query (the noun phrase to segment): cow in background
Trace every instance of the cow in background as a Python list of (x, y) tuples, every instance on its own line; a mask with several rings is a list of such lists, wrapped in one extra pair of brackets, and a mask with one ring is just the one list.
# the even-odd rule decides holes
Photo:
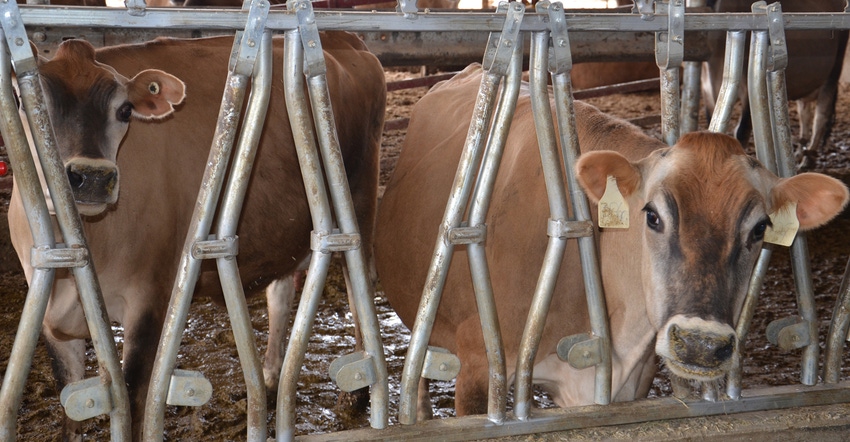
[[(124, 325), (123, 368), (131, 399), (134, 435), (138, 439), (151, 371), (181, 252), (212, 141), (233, 42), (232, 36), (190, 40), (161, 38), (147, 43), (94, 49), (81, 39), (63, 42), (52, 61), (41, 60), (39, 68), (62, 159), (71, 171), (93, 175), (73, 178), (75, 195), (110, 319)], [(285, 107), (280, 70), (275, 70), (268, 112), (238, 230), (240, 251), (237, 260), (246, 295), (260, 293), (268, 284), (291, 274), (310, 252), (311, 219)], [(326, 57), (328, 85), (365, 255), (369, 258), (376, 205), (380, 138), (383, 124), (386, 92), (381, 65), (354, 34), (336, 32), (321, 35)], [(43, 335), (54, 361), (59, 387), (82, 378), (84, 373), (85, 339), (89, 335), (71, 273), (59, 269), (43, 325)], [(8, 213), (12, 241), (29, 281), (32, 239), (16, 186)], [(223, 299), (214, 262), (204, 262), (195, 295)], [(274, 63), (282, 66), (282, 38), (274, 38)], [(79, 424), (66, 419), (66, 438), (79, 429)], [(113, 183), (105, 189), (89, 188), (88, 182)], [(98, 175), (112, 175), (113, 179), (90, 179)], [(186, 99), (180, 104), (184, 82)], [(88, 164), (88, 168), (75, 168), (74, 164)]]
[[(628, 123), (601, 113), (595, 107), (576, 101), (575, 106), (577, 133), (582, 152), (577, 165), (578, 178), (591, 201), (597, 202), (605, 191), (608, 176), (614, 177), (628, 204), (629, 229), (601, 229), (597, 234), (601, 275), (612, 340), (612, 398), (620, 402), (646, 396), (657, 370), (656, 355), (660, 356), (675, 377), (708, 382), (725, 376), (732, 354), (740, 344), (734, 328), (772, 213), (794, 201), (802, 230), (814, 228), (832, 219), (847, 203), (848, 191), (838, 179), (811, 173), (780, 179), (744, 153), (738, 142), (727, 135), (704, 132), (687, 134), (672, 148)], [(399, 161), (380, 204), (376, 227), (375, 260), (385, 295), (406, 326), (413, 326), (449, 192), (468, 130), (483, 70), (474, 64), (449, 81), (437, 84), (415, 106)], [(513, 377), (518, 349), (548, 241), (547, 230), (550, 214), (528, 91), (525, 87), (520, 94), (487, 214), (486, 254), (501, 331), (509, 379)], [(429, 344), (447, 349), (461, 358), (461, 368), (454, 387), (457, 415), (485, 413), (487, 401), (488, 365), (465, 248), (458, 246), (454, 251)], [(594, 370), (576, 370), (558, 358), (555, 348), (561, 338), (591, 330), (576, 241), (569, 241), (534, 364), (533, 382), (543, 387), (560, 407), (593, 403)], [(431, 402), (422, 401), (418, 410), (427, 417)], [(420, 388), (421, 400), (428, 390)]]
[[(826, 142), (834, 122), (839, 80), (846, 48), (848, 34), (847, 30), (826, 30), (796, 31), (790, 30), (785, 33), (788, 53), (788, 65), (786, 69), (786, 80), (788, 100), (796, 100), (800, 124), (799, 141), (804, 145), (798, 153), (799, 167), (803, 168), (811, 166), (811, 159)], [(712, 54), (711, 59), (704, 65), (702, 79), (703, 96), (709, 120), (713, 112), (723, 75), (725, 41), (725, 32), (708, 32), (708, 41)], [(843, 12), (845, 0), (781, 0), (782, 12)], [(741, 118), (735, 132), (736, 138), (745, 146), (749, 143), (752, 127), (750, 109), (748, 100), (746, 62), (738, 96), (742, 102)], [(717, 12), (751, 12), (751, 0), (717, 0), (713, 10)]]

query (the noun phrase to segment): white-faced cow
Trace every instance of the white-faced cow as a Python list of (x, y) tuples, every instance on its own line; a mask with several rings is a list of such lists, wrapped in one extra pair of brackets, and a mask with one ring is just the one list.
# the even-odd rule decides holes
[[(192, 40), (159, 39), (143, 44), (94, 49), (90, 44), (75, 39), (63, 43), (52, 60), (42, 62), (39, 68), (61, 155), (67, 167), (80, 211), (110, 318), (124, 325), (123, 367), (131, 396), (134, 433), (138, 437), (150, 375), (180, 255), (207, 159), (226, 78), (233, 38), (226, 37)], [(238, 231), (240, 248), (237, 260), (247, 295), (260, 292), (270, 283), (292, 273), (310, 251), (311, 220), (284, 102), (280, 69), (275, 69), (270, 105)], [(382, 67), (354, 34), (329, 32), (321, 37), (326, 56), (328, 83), (343, 156), (367, 256), (371, 254), (370, 247), (376, 207), (379, 146), (385, 107), (385, 87)], [(83, 377), (84, 340), (88, 334), (72, 276), (59, 271), (42, 329), (56, 364), (59, 386)], [(13, 243), (29, 278), (32, 238), (16, 190), (8, 214)], [(204, 264), (195, 294), (219, 300), (223, 297), (213, 261)], [(276, 386), (280, 365), (279, 342), (269, 342), (273, 369), (265, 373)], [(282, 38), (274, 39), (274, 66), (282, 65)], [(112, 183), (111, 189), (86, 191), (88, 182)], [(271, 313), (270, 328), (287, 325)], [(186, 97), (172, 114), (170, 104), (181, 101), (183, 80)], [(103, 169), (113, 180), (93, 178)]]
[[(810, 155), (815, 155), (826, 141), (834, 121), (839, 79), (843, 63), (848, 35), (847, 30), (827, 30), (786, 31), (786, 40), (788, 55), (788, 65), (786, 69), (786, 82), (788, 99), (796, 100), (800, 125), (799, 140), (804, 146), (799, 153), (800, 167), (808, 167), (811, 163)], [(704, 65), (704, 71), (702, 79), (703, 97), (709, 117), (714, 109), (722, 80), (724, 64), (725, 32), (709, 32), (708, 43), (712, 53), (711, 58)], [(780, 1), (783, 12), (840, 12), (844, 10), (845, 0), (795, 0), (791, 1)], [(739, 92), (742, 103), (742, 114), (736, 132), (736, 138), (744, 145), (749, 142), (752, 127), (748, 97), (745, 61)], [(713, 10), (717, 12), (751, 12), (750, 0), (717, 0)]]
[[(812, 173), (781, 180), (744, 153), (738, 141), (726, 135), (704, 132), (689, 133), (671, 148), (625, 121), (605, 115), (591, 105), (575, 102), (577, 131), (582, 153), (576, 168), (581, 184), (593, 202), (602, 197), (608, 176), (614, 176), (629, 205), (631, 228), (597, 231), (602, 280), (613, 342), (613, 400), (623, 401), (646, 396), (656, 371), (656, 353), (677, 377), (705, 381), (720, 378), (727, 370), (732, 352), (739, 344), (733, 327), (772, 212), (790, 202), (797, 202), (797, 216), (804, 230), (826, 223), (844, 207), (849, 193), (840, 180)], [(379, 206), (375, 248), (376, 266), (387, 298), (406, 326), (413, 324), (445, 206), (467, 132), (481, 77), (480, 66), (472, 65), (449, 81), (437, 85), (416, 104), (398, 164)], [(519, 98), (487, 218), (486, 251), (510, 376), (514, 374), (517, 351), (546, 248), (549, 211), (529, 97), (526, 89)], [(455, 402), (458, 415), (486, 412), (487, 362), (465, 249), (457, 247), (454, 254), (429, 344), (449, 349), (462, 360), (455, 388)], [(575, 370), (556, 356), (556, 344), (563, 337), (591, 330), (576, 243), (571, 241), (562, 265), (534, 367), (533, 382), (542, 386), (560, 407), (593, 403), (594, 370)]]

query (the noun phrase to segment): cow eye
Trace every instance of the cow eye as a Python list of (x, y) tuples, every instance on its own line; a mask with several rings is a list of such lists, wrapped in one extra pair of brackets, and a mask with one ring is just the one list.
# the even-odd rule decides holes
[(125, 123), (129, 122), (132, 115), (133, 107), (131, 103), (127, 102), (120, 106), (116, 112), (116, 116), (118, 120)]
[(767, 228), (770, 224), (770, 221), (766, 219), (760, 222), (753, 228), (752, 233), (752, 240), (755, 242), (762, 241), (764, 237)]
[(653, 230), (657, 232), (661, 232), (663, 227), (662, 222), (657, 212), (652, 208), (647, 206), (643, 209), (646, 214), (646, 222), (648, 227)]

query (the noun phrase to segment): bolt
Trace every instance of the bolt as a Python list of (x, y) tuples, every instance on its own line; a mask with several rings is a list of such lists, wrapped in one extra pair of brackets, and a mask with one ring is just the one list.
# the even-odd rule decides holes
[(15, 39), (15, 45), (20, 47), (24, 45), (24, 41), (21, 37)]
[(33, 39), (38, 42), (42, 42), (46, 41), (47, 37), (45, 33), (41, 32), (35, 32), (33, 35)]
[(251, 39), (249, 39), (247, 43), (249, 47), (253, 48), (254, 46), (255, 48), (256, 44), (255, 40)]
[(567, 43), (565, 39), (559, 39), (558, 42), (558, 46), (561, 47), (566, 47), (567, 45)]
[(591, 355), (591, 353), (587, 350), (586, 350), (582, 353), (582, 357), (585, 359), (590, 359)]
[(88, 408), (94, 408), (95, 404), (95, 402), (92, 398), (88, 398), (85, 404), (85, 406)]
[(448, 367), (446, 363), (441, 363), (439, 366), (439, 370), (444, 372), (448, 370)]
[(363, 379), (363, 377), (362, 373), (358, 372), (357, 372), (354, 377), (356, 381), (357, 379), (358, 381)]
[(315, 40), (311, 40), (308, 42), (308, 46), (311, 48), (316, 48), (317, 44)]
[(189, 388), (188, 390), (187, 388), (186, 395), (189, 397), (194, 397), (195, 395), (195, 390), (191, 388)]

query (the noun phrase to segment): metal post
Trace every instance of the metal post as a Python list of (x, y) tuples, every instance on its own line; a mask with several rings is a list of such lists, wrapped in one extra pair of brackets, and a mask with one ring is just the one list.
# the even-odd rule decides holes
[[(681, 128), (681, 133), (687, 133), (697, 130), (699, 121), (700, 86), (701, 66), (702, 62), (683, 62), (683, 70), (682, 105), (680, 118)], [(687, 7), (704, 7), (706, 3), (705, 0), (687, 0)]]
[(730, 120), (732, 111), (737, 100), (743, 69), (744, 44), (746, 40), (746, 33), (742, 31), (728, 31), (726, 38), (723, 78), (719, 91), (714, 111), (708, 129), (713, 132), (725, 133)]
[(673, 2), (660, 1), (656, 3), (656, 14), (667, 14), (668, 20), (668, 27), (667, 32), (657, 32), (655, 36), (656, 40), (655, 50), (656, 62), (660, 69), (661, 93), (662, 131), (663, 140), (669, 145), (674, 145), (680, 136), (680, 124), (679, 120), (681, 103), (679, 92), (680, 76), (679, 72), (684, 54), (684, 0), (673, 0)]

